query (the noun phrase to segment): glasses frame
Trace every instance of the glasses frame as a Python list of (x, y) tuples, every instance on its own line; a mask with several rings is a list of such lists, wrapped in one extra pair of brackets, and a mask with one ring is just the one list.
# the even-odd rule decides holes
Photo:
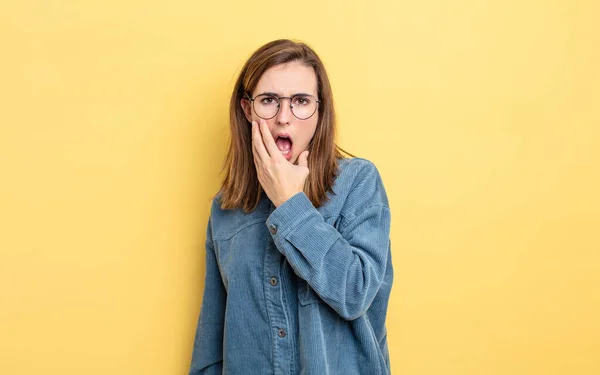
[[(249, 94), (245, 94), (246, 99), (252, 102), (252, 108), (258, 117), (267, 120), (271, 119), (277, 116), (281, 108), (281, 99), (290, 99), (290, 108), (293, 116), (300, 120), (306, 120), (312, 117), (318, 110), (319, 106), (322, 101), (318, 100), (315, 96), (308, 94), (300, 94), (294, 95), (290, 97), (279, 97), (275, 95), (270, 94), (264, 94), (259, 94), (252, 98)], [(259, 115), (254, 106), (255, 99), (260, 96), (264, 96), (273, 97), (277, 99), (279, 103), (278, 104), (276, 113), (271, 117), (266, 118)], [(301, 118), (297, 116), (294, 112), (293, 108), (294, 108), (292, 103), (294, 98), (299, 96), (304, 96), (304, 97), (308, 96), (314, 99), (316, 103), (315, 109), (311, 115), (305, 118)]]

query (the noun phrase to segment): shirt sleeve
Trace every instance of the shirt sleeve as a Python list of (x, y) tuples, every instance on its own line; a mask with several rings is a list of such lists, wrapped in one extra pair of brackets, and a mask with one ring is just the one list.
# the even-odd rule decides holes
[(381, 285), (385, 274), (390, 246), (390, 230), (391, 214), (382, 181), (374, 165), (370, 162), (353, 182), (342, 209), (339, 230), (326, 222), (321, 214), (312, 204), (304, 192), (297, 193), (272, 212), (266, 223), (277, 247), (284, 256), (297, 275), (306, 281), (315, 292), (344, 319), (352, 320), (364, 314), (371, 304)]
[(223, 364), (223, 336), (226, 300), (226, 293), (219, 270), (212, 240), (211, 229), (211, 220), (210, 218), (207, 229), (206, 254), (206, 272), (204, 293), (194, 341), (192, 357), (189, 375), (221, 375)]

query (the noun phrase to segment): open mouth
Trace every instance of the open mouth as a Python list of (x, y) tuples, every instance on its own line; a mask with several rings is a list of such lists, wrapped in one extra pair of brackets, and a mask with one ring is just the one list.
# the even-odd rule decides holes
[(276, 136), (275, 141), (277, 147), (281, 152), (288, 160), (291, 156), (292, 152), (291, 153), (292, 147), (292, 140), (289, 134), (280, 134)]

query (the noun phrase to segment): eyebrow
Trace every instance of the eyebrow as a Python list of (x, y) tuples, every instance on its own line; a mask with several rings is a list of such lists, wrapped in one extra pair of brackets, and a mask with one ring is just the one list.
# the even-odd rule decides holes
[[(282, 97), (283, 95), (279, 94), (281, 93), (269, 92), (263, 92), (263, 93), (256, 95), (270, 95), (278, 97)], [(303, 95), (304, 96), (314, 96), (314, 95), (306, 93), (300, 92), (301, 93), (296, 93), (291, 95), (291, 97)]]

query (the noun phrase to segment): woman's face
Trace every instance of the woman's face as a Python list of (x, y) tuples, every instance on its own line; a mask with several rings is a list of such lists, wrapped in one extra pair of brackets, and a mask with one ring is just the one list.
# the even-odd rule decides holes
[[(299, 155), (306, 150), (315, 132), (318, 121), (318, 110), (308, 119), (302, 120), (294, 116), (290, 107), (290, 99), (281, 99), (278, 112), (273, 118), (266, 120), (269, 130), (279, 149), (289, 162), (296, 164)], [(254, 98), (261, 94), (270, 93), (278, 97), (291, 97), (298, 94), (309, 94), (318, 100), (316, 75), (313, 68), (304, 65), (298, 62), (292, 62), (274, 66), (265, 71), (251, 95)], [(241, 104), (249, 122), (255, 121), (259, 122), (261, 118), (257, 114), (252, 108), (252, 103), (247, 99), (242, 99)], [(278, 139), (280, 134), (287, 134), (291, 142), (291, 150), (287, 151), (290, 146), (290, 142)], [(299, 107), (302, 102), (296, 102), (294, 107)], [(261, 104), (257, 102), (257, 106)]]

